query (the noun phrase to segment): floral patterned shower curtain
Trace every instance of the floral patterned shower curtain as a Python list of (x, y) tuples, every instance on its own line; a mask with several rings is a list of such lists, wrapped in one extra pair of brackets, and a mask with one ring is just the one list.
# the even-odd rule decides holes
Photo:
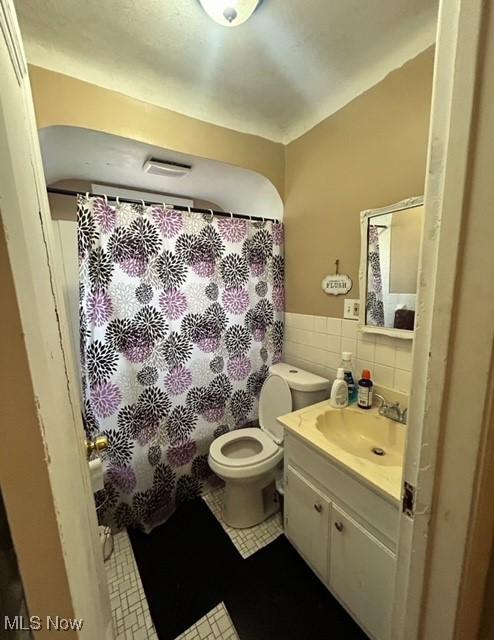
[(368, 281), (367, 290), (367, 324), (377, 326), (384, 326), (384, 313), (381, 266), (379, 242), (379, 228), (373, 225), (369, 225), (368, 230), (368, 273), (367, 277)]
[(179, 212), (166, 207), (108, 203), (104, 198), (78, 196), (78, 242), (80, 269), (80, 326), (85, 428), (89, 436), (107, 434), (110, 444), (105, 462), (105, 489), (97, 497), (101, 522), (118, 527), (132, 525), (149, 530), (172, 514), (176, 504), (200, 494), (211, 475), (206, 457), (213, 438), (256, 420), (259, 393), (271, 363), (281, 359), (283, 336), (284, 276), (283, 224)]

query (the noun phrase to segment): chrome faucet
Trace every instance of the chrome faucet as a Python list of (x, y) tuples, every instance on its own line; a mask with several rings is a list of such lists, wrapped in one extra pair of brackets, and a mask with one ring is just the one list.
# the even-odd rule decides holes
[(379, 401), (379, 414), (390, 419), (403, 424), (407, 424), (407, 408), (401, 409), (398, 402), (388, 402), (382, 395), (376, 394), (373, 397)]

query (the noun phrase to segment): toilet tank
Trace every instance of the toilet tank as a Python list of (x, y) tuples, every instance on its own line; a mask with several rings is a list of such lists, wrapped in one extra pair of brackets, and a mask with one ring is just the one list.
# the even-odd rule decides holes
[(269, 370), (271, 374), (276, 374), (283, 378), (287, 383), (291, 391), (292, 397), (292, 410), (294, 411), (319, 402), (329, 398), (330, 394), (330, 384), (329, 380), (315, 374), (313, 374), (288, 363), (278, 363), (271, 366)]

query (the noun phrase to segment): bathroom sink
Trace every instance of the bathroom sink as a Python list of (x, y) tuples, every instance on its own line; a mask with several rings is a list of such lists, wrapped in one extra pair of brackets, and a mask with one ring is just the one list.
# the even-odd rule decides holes
[(401, 500), (402, 476), (406, 428), (401, 424), (379, 414), (376, 407), (366, 411), (354, 406), (339, 409), (331, 407), (327, 400), (280, 417), (277, 420), (284, 426), (288, 441), (286, 447), (289, 451), (291, 437), (300, 438), (320, 453), (343, 466), (347, 472), (355, 475), (386, 498), (391, 498), (396, 505)]
[(348, 409), (338, 410), (332, 409), (319, 414), (316, 420), (315, 427), (329, 443), (333, 444), (350, 454), (359, 458), (363, 458), (378, 466), (401, 466), (403, 461), (404, 441), (404, 428), (397, 429), (396, 423), (375, 413), (367, 414), (362, 411)]

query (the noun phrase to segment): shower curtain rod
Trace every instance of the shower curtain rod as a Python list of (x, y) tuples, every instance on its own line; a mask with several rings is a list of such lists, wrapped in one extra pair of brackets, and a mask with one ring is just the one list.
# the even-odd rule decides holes
[[(177, 211), (187, 211), (205, 214), (212, 214), (215, 216), (239, 218), (255, 221), (269, 221), (278, 222), (280, 221), (269, 218), (268, 219), (258, 216), (209, 209), (172, 204), (166, 206)], [(71, 196), (86, 195), (92, 197), (100, 197), (105, 198), (104, 194), (98, 194), (54, 187), (47, 187), (47, 192), (53, 194)], [(134, 204), (141, 204), (144, 202), (145, 206), (162, 205), (166, 204), (166, 201), (159, 202), (155, 201), (144, 201), (141, 199), (134, 199), (112, 196), (106, 196), (108, 200)]]

